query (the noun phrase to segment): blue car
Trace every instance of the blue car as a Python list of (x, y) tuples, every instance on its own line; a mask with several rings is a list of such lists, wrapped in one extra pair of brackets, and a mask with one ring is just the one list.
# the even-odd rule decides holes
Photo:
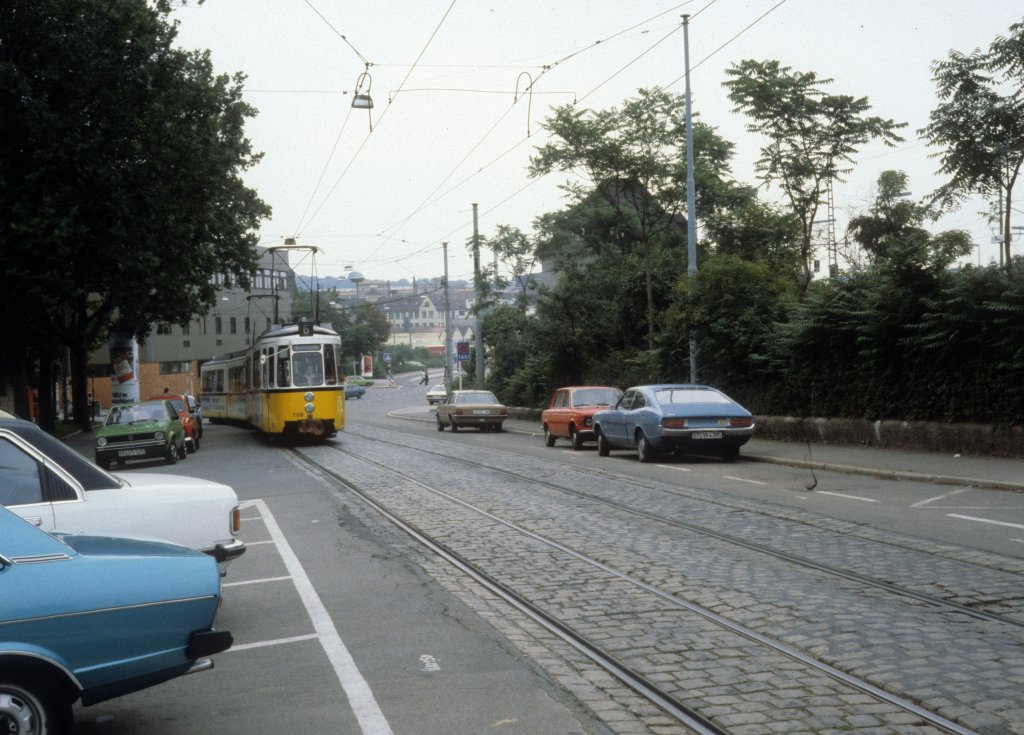
[(725, 461), (736, 461), (741, 448), (754, 434), (755, 422), (751, 413), (720, 391), (708, 386), (688, 384), (668, 384), (630, 387), (613, 407), (594, 413), (593, 421), (599, 456), (607, 456), (612, 449), (635, 449), (641, 462), (650, 462), (660, 453), (673, 451), (678, 453), (719, 454)]
[(360, 399), (366, 392), (366, 390), (363, 386), (350, 383), (346, 383), (344, 389), (345, 399), (354, 398)]
[(209, 656), (231, 647), (232, 634), (212, 628), (220, 602), (220, 574), (215, 559), (203, 553), (167, 543), (98, 536), (48, 534), (0, 506), (0, 732), (16, 735), (69, 733), (72, 725), (72, 703), (79, 700), (86, 706), (140, 690), (185, 674), (213, 668)]

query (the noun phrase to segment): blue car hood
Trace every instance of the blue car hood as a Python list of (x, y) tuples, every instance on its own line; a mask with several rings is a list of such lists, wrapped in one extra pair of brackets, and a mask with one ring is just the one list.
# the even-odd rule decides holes
[(147, 557), (172, 557), (205, 556), (202, 552), (165, 542), (138, 539), (71, 534), (54, 534), (78, 553), (87, 556), (124, 556)]

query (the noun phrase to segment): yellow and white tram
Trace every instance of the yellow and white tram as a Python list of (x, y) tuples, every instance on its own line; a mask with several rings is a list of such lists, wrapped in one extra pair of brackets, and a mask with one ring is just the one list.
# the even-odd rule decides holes
[(308, 321), (271, 327), (258, 338), (251, 348), (211, 359), (201, 366), (202, 414), (211, 420), (248, 424), (270, 437), (303, 436), (327, 438), (344, 429), (345, 417), (344, 381), (340, 336), (333, 330)]

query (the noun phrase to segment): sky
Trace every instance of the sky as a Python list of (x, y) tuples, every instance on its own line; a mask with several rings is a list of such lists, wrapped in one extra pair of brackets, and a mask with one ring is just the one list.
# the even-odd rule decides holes
[[(917, 135), (938, 103), (930, 66), (953, 51), (983, 49), (1024, 17), (1020, 0), (698, 0), (375, 0), (192, 0), (175, 10), (180, 48), (209, 49), (217, 73), (245, 73), (245, 97), (259, 112), (245, 127), (262, 160), (245, 174), (245, 180), (274, 211), (258, 233), (260, 246), (282, 245), (286, 237), (316, 248), (315, 275), (340, 277), (354, 269), (369, 279), (428, 279), (444, 273), (443, 243), (447, 242), (450, 278), (472, 278), (473, 265), (467, 246), (473, 232), (473, 203), (477, 204), (478, 231), (486, 239), (503, 223), (532, 234), (535, 218), (568, 205), (560, 187), (571, 177), (559, 172), (537, 179), (528, 176), (529, 156), (547, 140), (542, 125), (553, 106), (573, 104), (580, 110), (620, 107), (641, 88), (661, 87), (681, 96), (685, 89), (685, 51), (681, 15), (687, 13), (693, 113), (736, 146), (731, 175), (742, 184), (758, 184), (753, 167), (764, 139), (745, 130), (746, 118), (733, 110), (722, 83), (730, 66), (744, 59), (775, 60), (795, 70), (833, 79), (826, 92), (868, 98), (872, 114), (908, 124), (896, 149), (869, 143), (855, 156), (855, 170), (834, 188), (835, 232), (841, 237), (848, 219), (869, 207), (879, 173), (893, 168), (908, 173), (912, 198), (920, 200), (942, 184), (936, 152)], [(987, 205), (977, 198), (930, 228), (968, 230), (979, 247), (968, 259), (985, 263), (999, 257), (991, 229), (981, 214)], [(351, 108), (356, 91), (372, 97), (373, 110)], [(315, 264), (293, 253), (292, 265), (300, 275)], [(764, 199), (782, 201), (778, 188), (761, 189)], [(1014, 206), (1024, 212), (1023, 188)]]

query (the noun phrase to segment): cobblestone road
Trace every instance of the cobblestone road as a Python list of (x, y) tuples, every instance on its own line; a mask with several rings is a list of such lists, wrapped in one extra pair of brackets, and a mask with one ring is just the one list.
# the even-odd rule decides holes
[[(1024, 627), (983, 620), (800, 565), (693, 530), (659, 522), (558, 491), (530, 479), (558, 482), (653, 514), (858, 573), (964, 605), (984, 606), (1023, 623), (1024, 564), (1016, 560), (902, 537), (783, 508), (772, 507), (680, 487), (637, 482), (605, 472), (578, 472), (557, 463), (403, 435), (404, 447), (372, 440), (393, 436), (370, 429), (346, 436), (345, 449), (409, 474), (531, 532), (552, 539), (621, 573), (601, 570), (357, 458), (326, 447), (307, 450), (309, 456), (365, 490), (399, 514), (691, 706), (734, 733), (936, 733), (918, 717), (721, 626), (666, 598), (666, 594), (732, 621), (980, 733), (1024, 733)], [(615, 732), (681, 732), (680, 727), (588, 665), (569, 656), (525, 625), (505, 634), (565, 686), (605, 717)], [(438, 566), (427, 562), (446, 584), (477, 600), (480, 609), (498, 621), (500, 606)], [(415, 447), (444, 452), (525, 476), (519, 478), (416, 451)], [(640, 588), (625, 575), (656, 590)]]

